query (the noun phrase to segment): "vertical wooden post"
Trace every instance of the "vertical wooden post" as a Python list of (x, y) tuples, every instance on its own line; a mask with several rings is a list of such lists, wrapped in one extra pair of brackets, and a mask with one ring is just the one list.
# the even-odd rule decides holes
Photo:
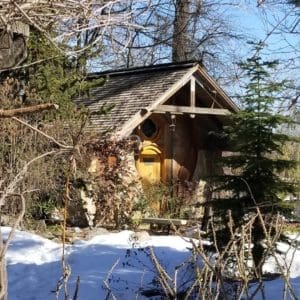
[[(190, 83), (190, 105), (193, 109), (196, 105), (196, 96), (195, 85), (196, 87), (195, 83), (195, 79), (192, 75)], [(192, 118), (195, 118), (195, 114), (190, 114), (191, 119)]]
[(171, 139), (171, 179), (171, 197), (174, 197), (174, 140), (176, 124), (176, 115), (171, 115), (170, 133)]

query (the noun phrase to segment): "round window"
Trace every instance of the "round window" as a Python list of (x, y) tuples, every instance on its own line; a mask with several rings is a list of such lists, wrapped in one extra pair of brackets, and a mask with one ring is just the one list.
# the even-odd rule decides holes
[(147, 137), (150, 138), (154, 136), (157, 132), (157, 127), (154, 122), (150, 119), (148, 119), (142, 124), (141, 129), (142, 133)]

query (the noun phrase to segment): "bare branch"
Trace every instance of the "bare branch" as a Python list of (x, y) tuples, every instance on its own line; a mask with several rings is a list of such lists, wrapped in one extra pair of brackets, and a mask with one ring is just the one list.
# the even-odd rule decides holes
[(0, 118), (10, 118), (16, 116), (28, 114), (45, 111), (46, 110), (57, 109), (60, 107), (56, 104), (50, 103), (46, 103), (44, 104), (40, 104), (32, 106), (25, 107), (13, 109), (6, 110), (0, 109)]
[(59, 142), (51, 136), (50, 136), (42, 131), (26, 122), (15, 117), (12, 117), (12, 119), (35, 131), (45, 137), (53, 142), (58, 146), (63, 149), (69, 149), (69, 150), (74, 148), (73, 146), (69, 146), (61, 143)]
[(0, 198), (0, 207), (4, 205), (5, 201), (5, 200), (10, 194), (14, 194), (17, 184), (23, 179), (27, 172), (29, 167), (30, 166), (35, 162), (47, 156), (52, 155), (61, 151), (53, 150), (51, 151), (47, 152), (40, 155), (34, 158), (25, 164), (22, 169), (14, 178), (9, 184), (6, 188), (2, 194)]
[(113, 294), (111, 289), (109, 285), (109, 281), (110, 277), (113, 272), (115, 268), (118, 264), (120, 260), (120, 258), (118, 258), (116, 262), (113, 265), (109, 271), (104, 281), (103, 282), (109, 293), (113, 300), (116, 300), (116, 298)]
[[(5, 255), (14, 235), (16, 229), (17, 229), (21, 222), (25, 213), (26, 206), (25, 201), (24, 193), (20, 193), (22, 194), (12, 194), (8, 196), (16, 196), (20, 197), (21, 203), (21, 210), (13, 226), (5, 243), (3, 248), (1, 249), (0, 256), (0, 261), (2, 261)], [(0, 298), (1, 300), (1, 295)]]

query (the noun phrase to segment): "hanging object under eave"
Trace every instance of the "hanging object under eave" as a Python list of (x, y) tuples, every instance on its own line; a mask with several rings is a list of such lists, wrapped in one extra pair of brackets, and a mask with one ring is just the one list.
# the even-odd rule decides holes
[(16, 21), (12, 24), (8, 24), (4, 25), (0, 24), (0, 70), (7, 69), (20, 65), (27, 57), (27, 39), (29, 36), (29, 26), (21, 22)]

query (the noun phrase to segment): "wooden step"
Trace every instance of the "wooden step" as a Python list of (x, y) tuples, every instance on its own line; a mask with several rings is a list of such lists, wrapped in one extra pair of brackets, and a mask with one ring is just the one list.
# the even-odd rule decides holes
[(169, 225), (173, 224), (175, 226), (183, 226), (188, 224), (188, 220), (181, 219), (177, 219), (161, 218), (143, 218), (142, 221), (142, 223), (149, 224), (165, 225)]

